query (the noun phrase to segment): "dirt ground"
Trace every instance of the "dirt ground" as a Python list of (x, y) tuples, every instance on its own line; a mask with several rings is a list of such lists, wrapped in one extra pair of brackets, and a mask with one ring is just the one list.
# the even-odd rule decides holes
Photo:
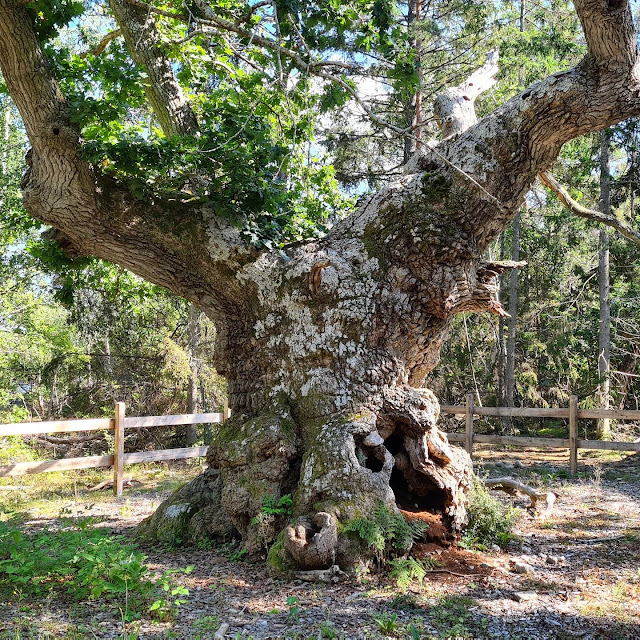
[[(557, 493), (558, 499), (550, 516), (540, 517), (526, 511), (530, 500), (505, 496), (500, 499), (523, 509), (515, 530), (519, 537), (505, 549), (476, 552), (425, 545), (417, 550), (431, 561), (432, 568), (421, 585), (415, 581), (404, 594), (386, 572), (362, 571), (331, 584), (274, 580), (268, 576), (262, 564), (235, 558), (230, 548), (168, 550), (145, 547), (149, 565), (159, 572), (196, 565), (191, 575), (175, 577), (191, 592), (171, 622), (138, 621), (125, 626), (108, 608), (102, 608), (99, 602), (69, 605), (55, 600), (24, 605), (0, 604), (0, 638), (120, 638), (128, 640), (166, 638), (192, 639), (227, 638), (481, 638), (528, 639), (599, 638), (640, 639), (640, 455), (581, 454), (578, 478), (568, 477), (566, 453), (558, 451), (480, 449), (475, 459), (478, 472), (493, 477), (509, 475), (538, 488)], [(114, 499), (105, 489), (101, 498), (76, 485), (68, 507), (102, 519), (116, 531), (126, 532), (157, 506), (170, 487), (159, 490), (156, 478), (140, 474), (140, 483), (126, 490), (124, 498)], [(32, 524), (46, 522), (54, 516), (44, 506), (30, 509)], [(198, 471), (193, 467), (172, 479), (171, 488)]]

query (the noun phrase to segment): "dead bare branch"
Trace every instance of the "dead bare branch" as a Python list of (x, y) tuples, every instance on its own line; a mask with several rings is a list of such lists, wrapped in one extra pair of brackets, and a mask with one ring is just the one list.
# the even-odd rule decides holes
[(510, 477), (502, 477), (493, 479), (487, 479), (483, 482), (488, 488), (496, 490), (501, 490), (510, 495), (516, 495), (520, 493), (527, 495), (531, 501), (531, 508), (536, 510), (539, 500), (545, 503), (544, 511), (540, 512), (545, 515), (549, 515), (557, 499), (557, 495), (552, 492), (539, 492), (532, 488)]
[(561, 202), (573, 213), (579, 216), (611, 227), (636, 244), (640, 244), (640, 233), (628, 225), (614, 217), (595, 210), (584, 207), (572, 198), (564, 187), (547, 171), (537, 174), (541, 182), (556, 195)]

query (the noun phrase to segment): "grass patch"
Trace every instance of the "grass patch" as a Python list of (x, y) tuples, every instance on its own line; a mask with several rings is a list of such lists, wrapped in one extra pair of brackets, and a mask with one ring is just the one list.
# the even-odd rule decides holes
[(441, 638), (464, 637), (468, 637), (470, 633), (469, 623), (472, 615), (468, 608), (474, 605), (474, 599), (463, 596), (453, 596), (451, 597), (444, 597), (439, 600), (438, 604), (431, 607), (429, 611), (429, 616), (433, 625), (438, 629)]
[(159, 577), (155, 576), (145, 564), (145, 556), (122, 536), (114, 535), (107, 529), (91, 527), (91, 520), (74, 520), (74, 526), (57, 530), (45, 529), (25, 532), (12, 521), (0, 523), (0, 593), (6, 601), (25, 603), (46, 598), (56, 598), (73, 602), (100, 601), (120, 610), (124, 620), (136, 619), (147, 611), (155, 611), (158, 618), (169, 619), (189, 592), (173, 583), (173, 572), (167, 572)]

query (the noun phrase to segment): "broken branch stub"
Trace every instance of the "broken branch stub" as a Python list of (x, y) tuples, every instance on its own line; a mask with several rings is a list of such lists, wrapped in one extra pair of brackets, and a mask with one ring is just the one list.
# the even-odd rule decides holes
[(498, 63), (499, 53), (498, 49), (494, 49), (488, 54), (486, 63), (473, 73), (457, 87), (450, 87), (437, 96), (434, 103), (434, 114), (442, 132), (442, 137), (445, 139), (463, 132), (478, 122), (475, 110), (475, 101), (478, 96), (496, 84), (495, 77), (499, 70)]

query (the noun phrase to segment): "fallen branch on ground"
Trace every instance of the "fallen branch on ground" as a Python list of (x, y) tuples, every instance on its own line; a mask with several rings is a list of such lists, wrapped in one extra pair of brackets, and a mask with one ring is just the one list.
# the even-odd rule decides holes
[(324, 582), (326, 583), (339, 581), (340, 577), (346, 575), (340, 569), (338, 565), (334, 565), (328, 569), (321, 570), (297, 571), (295, 575), (300, 580), (311, 582)]
[[(87, 491), (97, 491), (102, 489), (111, 488), (113, 485), (113, 480), (109, 479), (87, 489)], [(139, 483), (130, 476), (124, 476), (123, 479), (123, 486), (131, 486), (134, 482)]]
[(550, 492), (543, 493), (536, 490), (509, 477), (502, 477), (504, 478), (486, 479), (484, 482), (489, 489), (500, 490), (514, 496), (520, 493), (527, 495), (531, 500), (531, 508), (536, 510), (539, 501), (545, 502), (544, 510), (540, 512), (545, 515), (549, 515), (557, 499), (557, 494)]

